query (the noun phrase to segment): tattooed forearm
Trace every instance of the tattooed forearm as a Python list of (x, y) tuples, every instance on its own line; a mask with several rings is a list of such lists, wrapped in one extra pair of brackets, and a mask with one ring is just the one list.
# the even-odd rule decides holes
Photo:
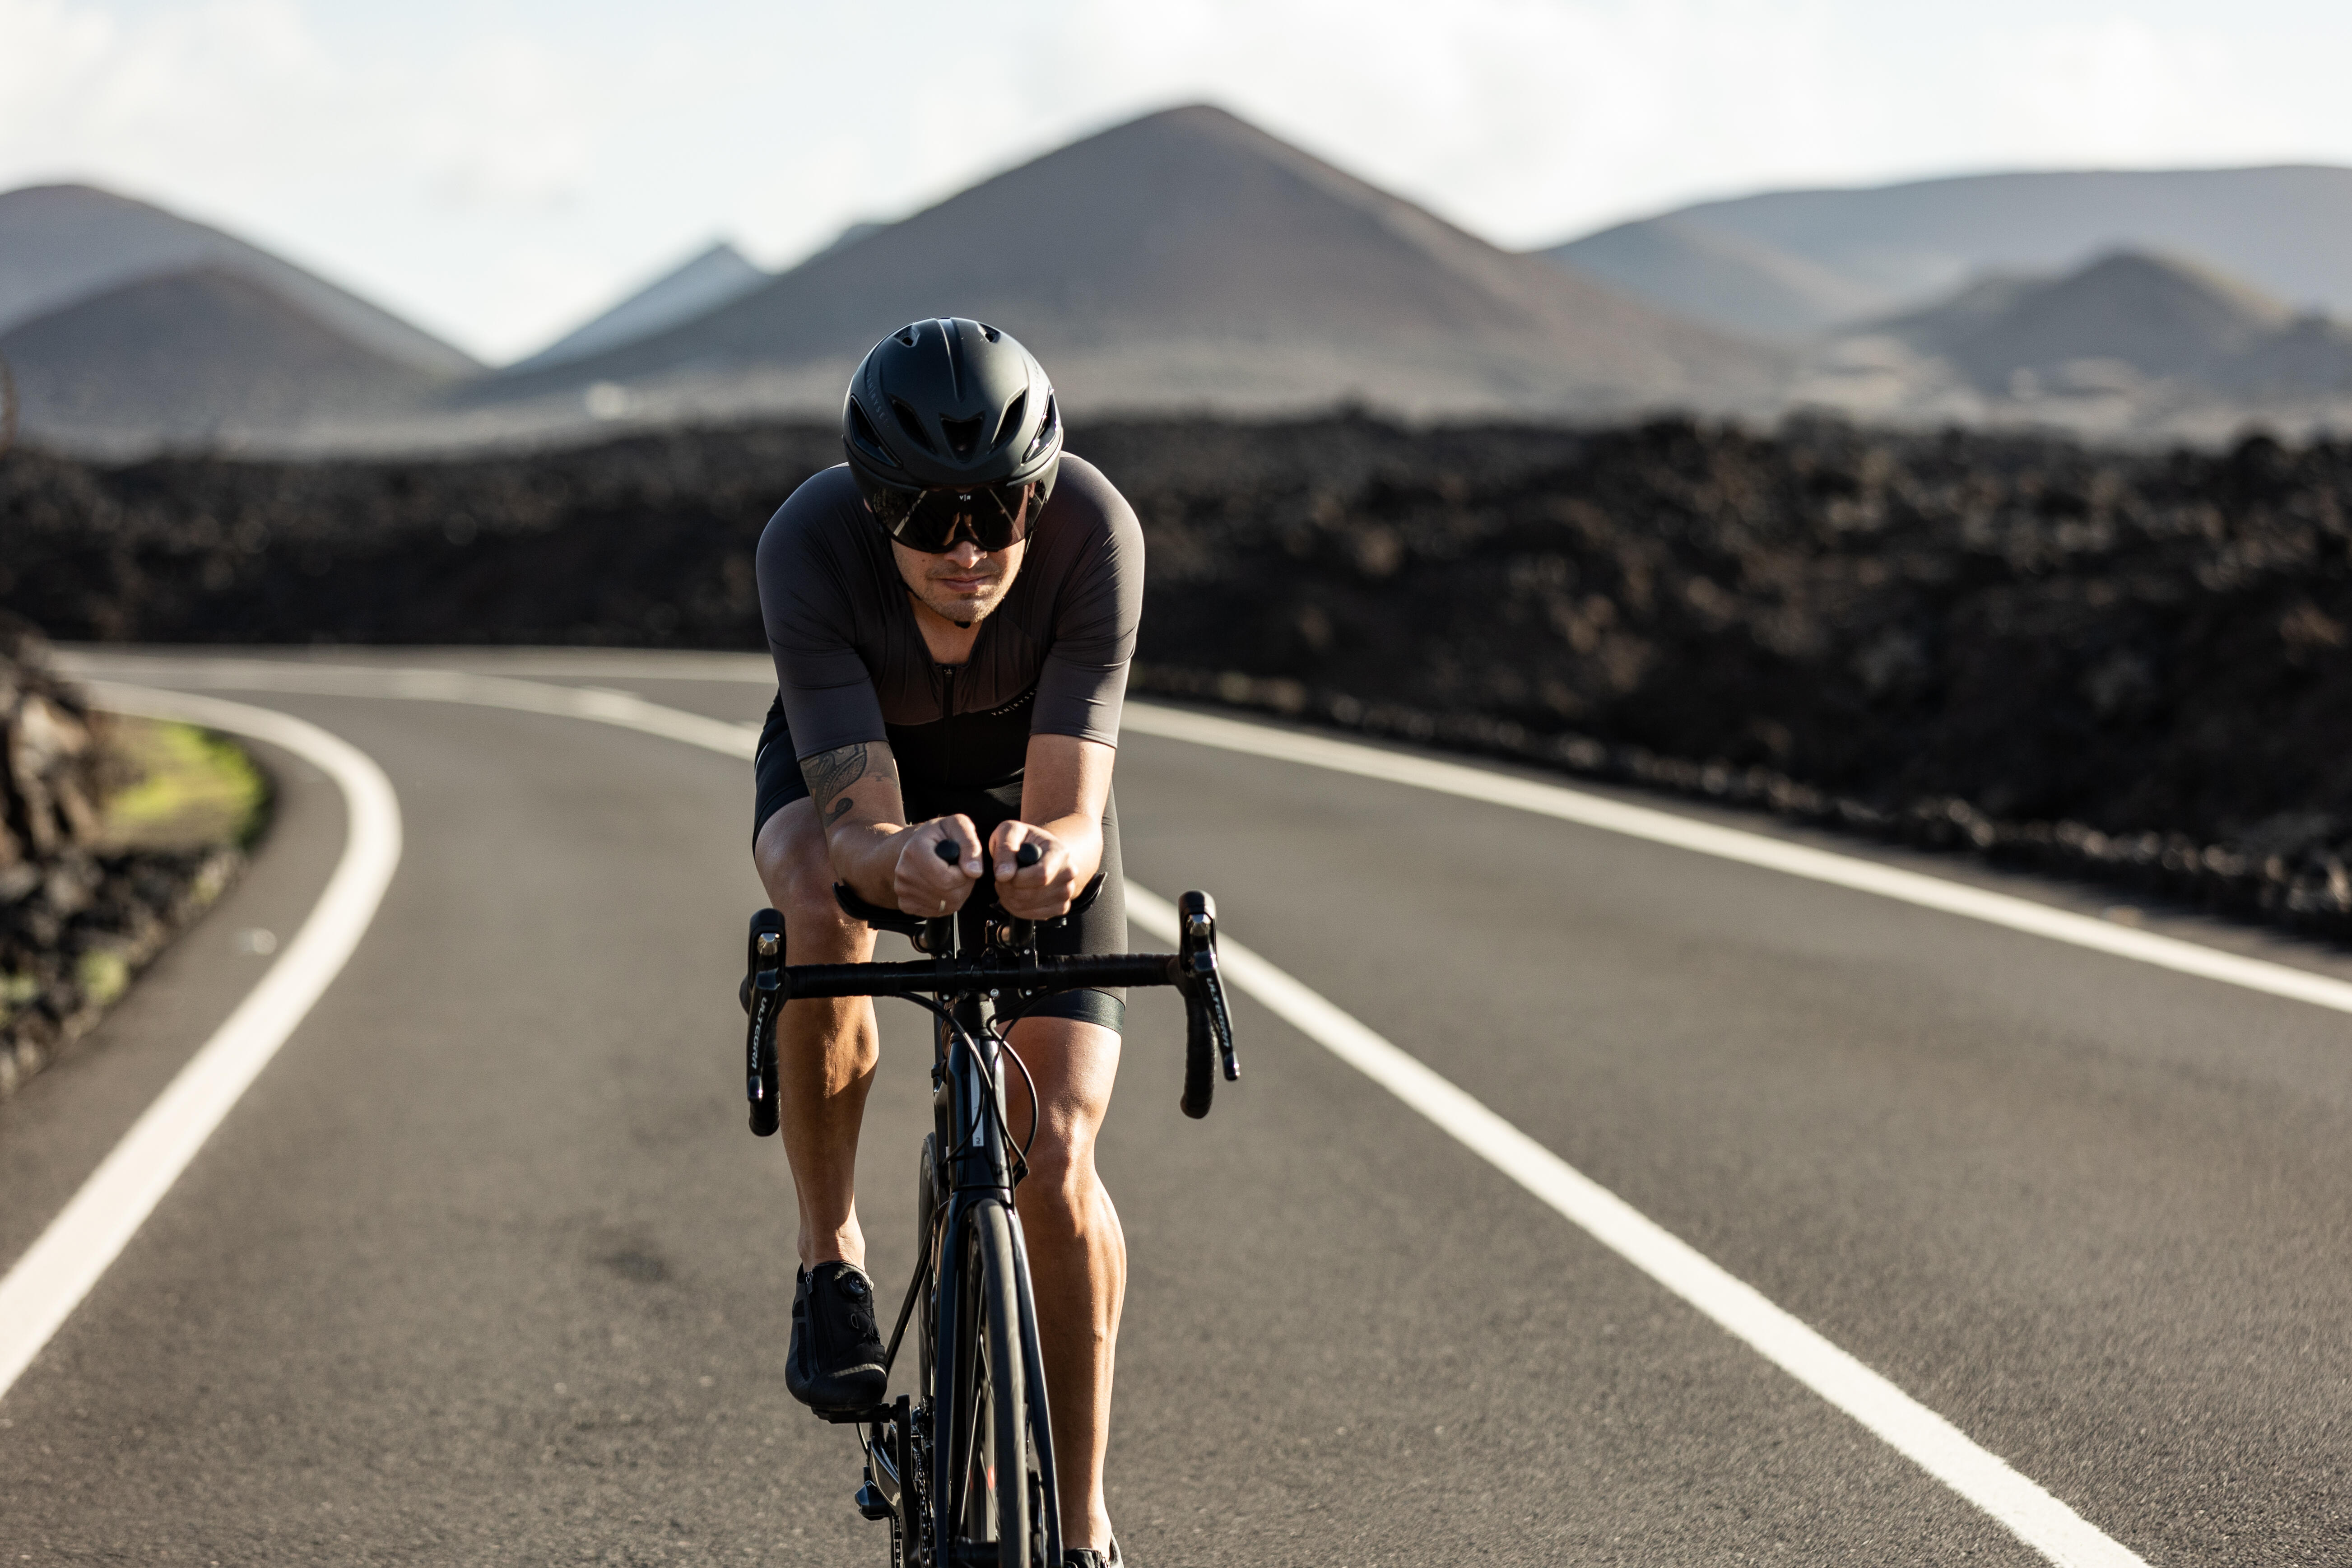
[[(800, 764), (814, 802), (828, 827), (842, 823), (854, 807), (853, 787), (868, 779), (884, 785), (896, 786), (897, 775), (892, 755), (886, 743), (858, 743), (813, 755)], [(897, 811), (897, 804), (887, 797), (869, 801), (878, 817)]]
[(801, 765), (805, 780), (821, 813), (829, 815), (835, 797), (863, 777), (867, 770), (867, 743), (857, 743), (803, 758)]

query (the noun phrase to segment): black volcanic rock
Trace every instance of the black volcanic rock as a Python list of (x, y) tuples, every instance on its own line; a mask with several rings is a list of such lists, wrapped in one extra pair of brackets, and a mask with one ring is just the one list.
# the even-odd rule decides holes
[(138, 770), (110, 745), (110, 722), (49, 667), (45, 641), (29, 624), (0, 612), (0, 1100), (4, 1100), (93, 1025), (129, 974), (139, 969), (234, 877), (243, 861), (240, 848), (226, 845), (190, 850), (131, 849), (108, 844), (101, 815), (111, 792), (135, 779)]
[[(1150, 554), (1138, 688), (1219, 700), (1796, 812), (1811, 819), (2117, 875), (2352, 934), (2352, 445), (2246, 441), (2227, 453), (2107, 453), (2046, 437), (1877, 435), (1812, 423), (1767, 437), (1675, 421), (1596, 432), (1516, 426), (1406, 430), (1360, 417), (1265, 426), (1168, 421), (1074, 427), (1072, 447), (1100, 464), (1138, 507)], [(839, 447), (830, 429), (763, 427), (636, 437), (582, 450), (439, 462), (301, 465), (182, 459), (107, 468), (25, 452), (0, 462), (0, 605), (38, 616), (67, 637), (160, 641), (569, 642), (761, 648), (751, 553), (769, 511)]]

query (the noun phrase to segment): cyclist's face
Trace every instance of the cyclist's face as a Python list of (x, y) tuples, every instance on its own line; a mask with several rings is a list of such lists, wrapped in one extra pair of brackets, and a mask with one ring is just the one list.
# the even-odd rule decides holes
[(903, 581), (924, 605), (945, 618), (959, 623), (977, 623), (999, 606), (1015, 577), (1025, 552), (1025, 540), (997, 552), (982, 552), (969, 537), (959, 540), (948, 552), (934, 553), (917, 551), (893, 541), (890, 549)]

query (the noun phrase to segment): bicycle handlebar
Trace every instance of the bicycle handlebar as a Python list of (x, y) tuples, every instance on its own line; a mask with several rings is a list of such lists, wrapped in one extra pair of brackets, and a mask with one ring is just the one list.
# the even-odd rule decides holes
[(773, 1041), (783, 998), (773, 983), (761, 984), (781, 967), (784, 947), (784, 921), (780, 912), (769, 907), (753, 913), (749, 938), (749, 964), (743, 1000), (750, 1020), (747, 1037), (747, 1088), (751, 1130), (757, 1137), (776, 1133), (780, 1120), (778, 1075)]
[[(1038, 864), (1043, 855), (1034, 842), (1024, 842), (1015, 852), (1015, 865), (1021, 868), (1027, 868)], [(952, 842), (944, 837), (935, 842), (935, 855), (945, 863), (955, 864), (961, 859), (960, 852)]]
[(1149, 953), (1037, 957), (1016, 963), (992, 959), (946, 959), (790, 966), (782, 969), (780, 989), (786, 1000), (859, 996), (902, 997), (913, 994), (950, 995), (1002, 992), (1046, 993), (1089, 988), (1186, 984), (1182, 958), (1178, 954)]
[[(752, 915), (743, 1003), (749, 1017), (745, 1067), (751, 1130), (758, 1136), (772, 1135), (780, 1125), (775, 1033), (787, 1001), (861, 996), (1012, 996), (1023, 1003), (1076, 989), (1171, 985), (1183, 994), (1187, 1016), (1186, 1071), (1180, 1106), (1189, 1118), (1207, 1115), (1218, 1069), (1228, 1082), (1241, 1076), (1216, 957), (1214, 901), (1204, 892), (1188, 891), (1179, 900), (1179, 952), (1042, 956), (1031, 939), (1016, 951), (994, 945), (980, 955), (887, 963), (790, 965), (785, 962), (783, 917), (771, 908)], [(844, 908), (862, 913), (862, 901), (844, 898)], [(940, 847), (952, 858), (954, 847), (942, 840)]]

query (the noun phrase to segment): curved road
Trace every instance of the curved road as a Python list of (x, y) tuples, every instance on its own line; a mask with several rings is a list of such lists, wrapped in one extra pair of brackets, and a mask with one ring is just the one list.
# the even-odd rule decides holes
[[(1399, 784), (1130, 732), (1118, 780), (1129, 872), (1151, 889), (1211, 889), (1226, 929), (1944, 1418), (2147, 1563), (2352, 1563), (2351, 1016), (1884, 898)], [(778, 1150), (742, 1131), (734, 988), (748, 909), (749, 769), (731, 756), (612, 724), (446, 702), (227, 687), (216, 665), (108, 657), (89, 668), (160, 686), (184, 681), (310, 720), (374, 757), (398, 791), (407, 847), (388, 894), (348, 966), (0, 1406), (0, 1563), (880, 1563), (883, 1536), (851, 1511), (855, 1444), (801, 1415), (782, 1388), (793, 1205)], [(1255, 1000), (1235, 1001), (1247, 1076), (1197, 1125), (1176, 1113), (1180, 1010), (1139, 998), (1103, 1159), (1132, 1250), (1111, 1502), (1137, 1568), (1200, 1563), (2037, 1563), (2042, 1553)], [(0, 1109), (0, 1269), (11, 1266), (268, 962), (237, 952), (239, 932), (298, 927), (341, 851), (341, 799), (308, 763), (278, 755), (279, 823), (252, 871), (79, 1050)], [(459, 669), (605, 689), (740, 725), (765, 708), (756, 659), (342, 652), (334, 663)], [(875, 1274), (893, 1301), (910, 1262), (911, 1152), (928, 1119), (919, 1016), (891, 1009), (861, 1172)], [(2342, 979), (2352, 963), (2273, 938), (2172, 919), (2175, 934)], [(1950, 863), (1825, 847), (2095, 914), (2101, 900)]]

